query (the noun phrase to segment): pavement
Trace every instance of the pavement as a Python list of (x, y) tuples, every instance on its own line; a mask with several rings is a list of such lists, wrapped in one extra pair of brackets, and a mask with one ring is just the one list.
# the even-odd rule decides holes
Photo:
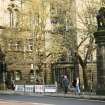
[(0, 94), (3, 94), (8, 95), (6, 94), (11, 95), (19, 95), (32, 96), (44, 96), (57, 97), (71, 98), (84, 99), (97, 100), (105, 101), (105, 96), (99, 95), (94, 94), (96, 93), (91, 93), (87, 92), (89, 93), (83, 92), (79, 95), (74, 94), (73, 92), (70, 92), (66, 94), (62, 93), (64, 92), (56, 93), (33, 93), (29, 92), (31, 93), (27, 92), (18, 92), (11, 90), (4, 90), (6, 91), (2, 90), (1, 92), (0, 90)]

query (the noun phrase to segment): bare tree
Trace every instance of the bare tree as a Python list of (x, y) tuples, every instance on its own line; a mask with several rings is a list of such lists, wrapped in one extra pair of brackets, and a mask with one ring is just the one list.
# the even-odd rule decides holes
[[(87, 1), (83, 0), (84, 8), (84, 10), (80, 11), (81, 10), (77, 11), (77, 15), (78, 19), (77, 18), (78, 26), (77, 28), (78, 32), (79, 41), (76, 52), (77, 58), (78, 59), (81, 66), (82, 67), (83, 75), (84, 88), (87, 89), (88, 89), (88, 85), (87, 70), (88, 59), (90, 58), (91, 60), (91, 54), (92, 56), (95, 48), (94, 39), (93, 33), (96, 31), (97, 26), (96, 25), (96, 21), (95, 17), (96, 17), (97, 10), (99, 7), (99, 2), (93, 0), (89, 0)], [(83, 48), (85, 48), (85, 52), (84, 53)]]

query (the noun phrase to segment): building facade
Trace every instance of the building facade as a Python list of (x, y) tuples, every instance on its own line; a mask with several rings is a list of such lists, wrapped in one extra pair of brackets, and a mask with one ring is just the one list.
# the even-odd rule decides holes
[(65, 0), (65, 1), (63, 0), (62, 3), (59, 3), (59, 0), (56, 4), (54, 1), (54, 0), (53, 1), (53, 2), (51, 6), (51, 17), (52, 31), (52, 35), (56, 34), (56, 33), (61, 35), (63, 38), (63, 42), (62, 46), (63, 46), (67, 49), (69, 50), (65, 53), (61, 54), (60, 58), (54, 63), (52, 65), (53, 74), (55, 75), (55, 81), (57, 81), (59, 86), (60, 85), (62, 84), (62, 79), (64, 75), (67, 75), (70, 81), (74, 80), (73, 79), (74, 69), (74, 53), (76, 46), (77, 42), (76, 44), (77, 37), (76, 34), (77, 36), (76, 29), (76, 10), (75, 5), (76, 7), (75, 1), (71, 0)]
[[(9, 25), (2, 24), (2, 25), (7, 27), (5, 29), (1, 29), (1, 33), (0, 36), (2, 49), (6, 56), (5, 57), (5, 61), (7, 64), (7, 70), (5, 74), (6, 78), (6, 83), (11, 84), (14, 80), (16, 84), (20, 83), (39, 84), (50, 84), (55, 82), (56, 80), (59, 84), (62, 77), (62, 75), (67, 75), (71, 82), (73, 78), (74, 62), (73, 58), (75, 57), (74, 52), (77, 44), (76, 21), (76, 9), (75, 7), (76, 5), (74, 0), (65, 0), (60, 3), (59, 1), (53, 0), (35, 0), (31, 1), (19, 0), (2, 0), (4, 1), (0, 4), (4, 4), (7, 6), (4, 6), (2, 10), (5, 9), (7, 18), (5, 22)], [(32, 5), (36, 4), (36, 6)]]

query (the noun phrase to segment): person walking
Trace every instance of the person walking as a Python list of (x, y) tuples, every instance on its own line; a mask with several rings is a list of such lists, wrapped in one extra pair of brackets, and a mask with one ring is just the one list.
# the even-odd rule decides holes
[(77, 76), (77, 78), (73, 80), (72, 85), (74, 88), (75, 94), (80, 94), (80, 90), (79, 83), (79, 78)]
[(80, 86), (79, 82), (79, 78), (77, 76), (76, 83), (76, 94), (80, 94), (80, 87), (79, 84)]
[(68, 90), (69, 81), (66, 75), (65, 75), (62, 81), (62, 85), (64, 89), (64, 93), (67, 94)]

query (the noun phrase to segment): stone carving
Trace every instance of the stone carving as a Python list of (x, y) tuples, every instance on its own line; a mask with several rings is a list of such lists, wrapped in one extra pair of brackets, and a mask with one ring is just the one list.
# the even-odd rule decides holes
[(97, 18), (98, 30), (105, 30), (105, 7), (101, 7), (99, 11), (98, 12), (97, 16), (95, 17)]

